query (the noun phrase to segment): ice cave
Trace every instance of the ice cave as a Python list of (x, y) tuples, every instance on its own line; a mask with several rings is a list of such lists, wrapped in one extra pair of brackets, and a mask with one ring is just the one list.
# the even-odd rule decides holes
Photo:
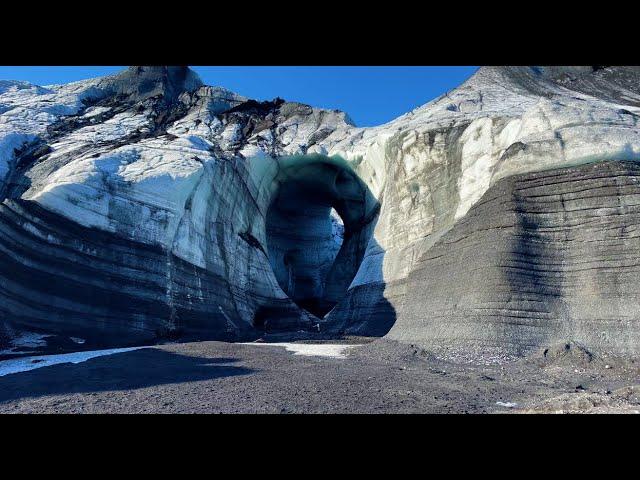
[(368, 207), (373, 198), (364, 183), (347, 167), (334, 160), (318, 156), (306, 162), (290, 162), (282, 167), (277, 180), (278, 186), (268, 211), (266, 225), (267, 246), (270, 263), (278, 283), (287, 296), (300, 307), (320, 318), (324, 317), (345, 294), (359, 267), (372, 232), (373, 218), (367, 218)]

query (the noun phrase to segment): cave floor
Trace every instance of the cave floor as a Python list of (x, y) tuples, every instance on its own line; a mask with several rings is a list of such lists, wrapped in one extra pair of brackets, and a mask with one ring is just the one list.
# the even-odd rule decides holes
[(315, 343), (303, 342), (260, 345), (213, 342), (177, 343), (118, 352), (76, 363), (64, 363), (0, 376), (0, 413), (511, 413), (530, 412), (553, 413), (640, 413), (640, 372), (637, 362), (592, 362), (586, 366), (580, 359), (544, 365), (537, 361), (526, 359), (490, 364), (453, 362), (398, 342), (379, 340), (364, 344), (362, 339), (353, 339), (340, 345), (335, 342)]

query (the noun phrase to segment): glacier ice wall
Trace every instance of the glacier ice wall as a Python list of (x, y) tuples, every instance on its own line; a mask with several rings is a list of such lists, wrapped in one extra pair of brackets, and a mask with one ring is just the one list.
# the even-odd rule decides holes
[[(638, 321), (633, 313), (636, 250), (633, 243), (634, 170), (622, 166), (639, 160), (639, 69), (632, 67), (484, 67), (459, 87), (383, 126), (358, 129), (344, 113), (283, 101), (255, 102), (218, 87), (207, 87), (185, 67), (133, 67), (119, 75), (58, 86), (39, 87), (19, 82), (0, 83), (0, 252), (3, 262), (0, 313), (10, 328), (54, 331), (115, 344), (188, 334), (220, 339), (259, 334), (260, 328), (297, 329), (320, 323), (329, 331), (381, 335), (432, 346), (441, 344), (500, 345), (520, 351), (570, 336), (604, 350), (637, 353)], [(536, 275), (513, 276), (511, 260), (549, 240), (547, 229), (564, 240), (557, 246), (593, 258), (595, 277), (576, 277), (569, 265), (578, 261), (563, 253), (553, 289)], [(597, 228), (584, 240), (573, 235), (574, 224), (594, 225), (615, 215), (621, 221), (608, 244)], [(586, 202), (582, 218), (569, 207), (575, 183), (590, 197), (618, 203), (615, 211)], [(344, 241), (337, 253), (332, 248), (329, 213), (333, 207), (345, 222)], [(610, 252), (632, 270), (614, 279), (599, 262)], [(520, 192), (522, 183), (546, 178), (537, 197)], [(532, 272), (549, 259), (543, 253), (524, 262)], [(534, 300), (515, 299), (514, 289), (531, 289)], [(461, 240), (462, 253), (451, 243), (465, 228), (474, 230)], [(553, 178), (566, 174), (567, 190), (555, 190)], [(508, 210), (482, 208), (493, 198)], [(547, 305), (544, 316), (529, 304), (535, 300)], [(501, 235), (500, 240), (481, 236), (484, 230)], [(493, 271), (501, 281), (483, 281)], [(595, 308), (606, 298), (608, 309)], [(592, 164), (612, 165), (594, 171)]]

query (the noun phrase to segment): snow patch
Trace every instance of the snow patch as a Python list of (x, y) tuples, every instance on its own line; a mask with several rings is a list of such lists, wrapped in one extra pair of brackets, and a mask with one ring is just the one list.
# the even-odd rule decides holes
[(111, 108), (110, 107), (106, 107), (96, 106), (97, 107), (92, 107), (88, 108), (82, 116), (85, 118), (91, 118), (107, 112), (111, 110)]
[(0, 377), (6, 375), (24, 372), (44, 367), (67, 363), (78, 364), (97, 357), (132, 351), (150, 347), (130, 347), (128, 348), (122, 348), (102, 350), (78, 352), (65, 354), (25, 357), (3, 361), (0, 362)]
[(311, 344), (289, 343), (267, 343), (255, 342), (253, 343), (240, 343), (241, 345), (258, 346), (284, 347), (286, 351), (293, 352), (294, 355), (311, 356), (334, 358), (342, 359), (346, 358), (346, 354), (348, 350), (362, 345), (329, 344)]

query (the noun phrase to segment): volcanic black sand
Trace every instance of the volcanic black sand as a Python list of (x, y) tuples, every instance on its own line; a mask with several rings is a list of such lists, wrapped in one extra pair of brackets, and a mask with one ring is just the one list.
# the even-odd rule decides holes
[[(60, 364), (0, 377), (0, 413), (428, 413), (599, 412), (640, 413), (640, 370), (637, 362), (595, 357), (573, 344), (560, 345), (524, 359), (478, 359), (452, 353), (437, 356), (417, 348), (385, 340), (377, 340), (363, 345), (350, 347), (342, 358), (297, 355), (279, 346), (259, 346), (217, 342), (175, 343), (100, 357), (76, 364)], [(363, 339), (350, 339), (352, 344), (363, 343)]]

